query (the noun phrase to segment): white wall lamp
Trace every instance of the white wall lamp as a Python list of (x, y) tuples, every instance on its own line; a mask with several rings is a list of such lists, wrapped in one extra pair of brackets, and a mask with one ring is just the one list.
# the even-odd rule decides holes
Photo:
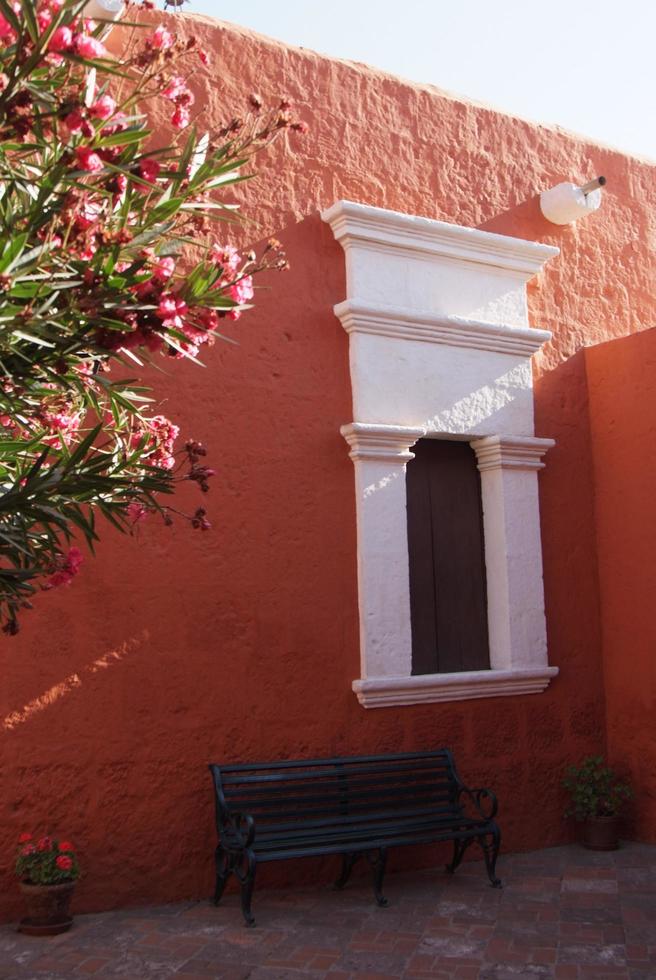
[[(125, 5), (124, 0), (89, 0), (84, 9), (84, 16), (102, 22), (114, 22), (119, 20), (123, 12)], [(111, 29), (111, 24), (105, 23), (105, 27), (103, 33), (105, 36)]]
[(568, 224), (597, 210), (601, 206), (602, 194), (601, 188), (606, 184), (606, 177), (601, 176), (581, 186), (566, 182), (562, 182), (551, 188), (542, 192), (540, 196), (540, 205), (543, 214), (550, 222), (561, 225)]

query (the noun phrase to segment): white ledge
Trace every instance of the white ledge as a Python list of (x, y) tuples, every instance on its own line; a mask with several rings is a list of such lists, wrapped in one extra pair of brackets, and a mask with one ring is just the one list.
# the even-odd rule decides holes
[(414, 454), (409, 451), (411, 446), (426, 434), (427, 429), (401, 426), (354, 422), (340, 427), (340, 432), (351, 448), (349, 456), (352, 460), (371, 459), (400, 462), (406, 462), (414, 458)]
[(558, 668), (546, 666), (530, 669), (490, 670), (452, 673), (370, 678), (355, 680), (352, 685), (360, 703), (366, 708), (441, 702), (482, 698), (540, 693), (545, 690), (552, 678), (558, 674)]
[(477, 456), (477, 468), (481, 471), (496, 469), (509, 469), (538, 470), (544, 468), (542, 457), (547, 451), (555, 445), (555, 440), (533, 437), (511, 437), (489, 436), (470, 442)]
[(374, 306), (348, 300), (336, 305), (333, 310), (347, 333), (365, 333), (405, 340), (411, 340), (518, 355), (529, 357), (541, 348), (552, 336), (551, 332), (528, 327), (519, 327), (427, 312), (407, 312), (402, 309)]
[(409, 215), (343, 200), (337, 202), (321, 214), (322, 219), (331, 225), (335, 238), (344, 245), (357, 241), (402, 251), (417, 251), (480, 264), (515, 273), (522, 278), (529, 279), (540, 271), (545, 262), (560, 253), (557, 247), (450, 224), (432, 219)]

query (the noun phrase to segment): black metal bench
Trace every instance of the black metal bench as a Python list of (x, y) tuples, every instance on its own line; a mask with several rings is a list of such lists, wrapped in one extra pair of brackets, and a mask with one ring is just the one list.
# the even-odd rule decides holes
[(450, 750), (385, 755), (209, 766), (214, 781), (217, 831), (215, 905), (219, 902), (230, 875), (234, 873), (241, 885), (241, 906), (247, 925), (254, 925), (251, 904), (257, 863), (315, 855), (342, 854), (342, 870), (335, 887), (343, 889), (358, 858), (365, 855), (373, 867), (375, 901), (382, 906), (388, 904), (381, 891), (389, 847), (452, 840), (455, 848), (447, 871), (454, 872), (470, 844), (477, 840), (483, 851), (489, 881), (495, 887), (502, 886), (494, 871), (500, 844), (500, 832), (495, 820), (497, 799), (489, 789), (470, 790), (460, 782)]

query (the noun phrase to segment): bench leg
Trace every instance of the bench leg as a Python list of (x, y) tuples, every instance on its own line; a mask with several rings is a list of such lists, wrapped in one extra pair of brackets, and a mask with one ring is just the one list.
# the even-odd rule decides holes
[(215, 889), (213, 900), (214, 904), (218, 906), (228, 880), (233, 870), (231, 861), (228, 853), (219, 846), (216, 850), (215, 855), (216, 876)]
[(488, 876), (492, 887), (499, 888), (503, 887), (500, 879), (496, 877), (495, 868), (500, 847), (501, 837), (499, 829), (497, 827), (495, 830), (478, 838), (478, 841), (483, 851)]
[(387, 856), (387, 852), (386, 848), (379, 848), (374, 855), (368, 853), (367, 857), (372, 868), (373, 872), (373, 885), (376, 902), (379, 907), (387, 907), (389, 903), (382, 893), (382, 888), (386, 865)]
[(463, 858), (465, 852), (472, 841), (471, 839), (463, 840), (455, 839), (453, 842), (453, 854), (451, 862), (445, 866), (445, 869), (448, 873), (453, 874), (460, 864)]
[(247, 926), (255, 926), (255, 919), (251, 911), (251, 904), (255, 881), (255, 877), (257, 864), (255, 854), (250, 850), (246, 850), (243, 854), (241, 863), (246, 865), (244, 869), (235, 866), (234, 870), (241, 886), (241, 907), (245, 922)]
[(361, 853), (344, 853), (342, 856), (342, 868), (339, 876), (333, 885), (336, 890), (342, 890), (346, 885), (350, 877), (353, 867), (361, 856)]

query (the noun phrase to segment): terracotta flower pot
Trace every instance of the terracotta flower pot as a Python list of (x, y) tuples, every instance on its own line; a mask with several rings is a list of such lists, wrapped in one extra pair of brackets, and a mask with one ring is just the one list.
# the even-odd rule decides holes
[(20, 887), (25, 899), (28, 915), (19, 923), (19, 931), (31, 935), (54, 935), (67, 931), (73, 923), (70, 914), (70, 905), (75, 885), (72, 881), (58, 884), (46, 885), (35, 885), (20, 881)]
[(583, 822), (583, 831), (582, 842), (584, 847), (594, 850), (607, 851), (618, 849), (619, 845), (619, 818), (616, 814), (611, 816), (602, 816), (590, 817)]

